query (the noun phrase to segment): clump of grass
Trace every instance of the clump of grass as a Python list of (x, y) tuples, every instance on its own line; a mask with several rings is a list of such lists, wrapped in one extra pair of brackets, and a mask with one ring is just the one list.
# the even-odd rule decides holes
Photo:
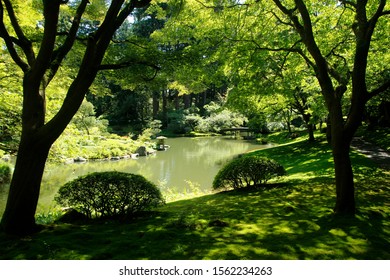
[(36, 221), (37, 224), (46, 225), (52, 224), (56, 222), (56, 220), (62, 216), (63, 215), (62, 211), (58, 210), (52, 210), (54, 211), (49, 211), (45, 213), (37, 213), (35, 217)]

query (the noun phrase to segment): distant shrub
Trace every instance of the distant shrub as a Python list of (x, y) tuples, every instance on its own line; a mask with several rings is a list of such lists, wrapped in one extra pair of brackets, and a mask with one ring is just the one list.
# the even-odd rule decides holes
[(231, 188), (236, 189), (250, 186), (254, 186), (264, 184), (272, 178), (284, 175), (285, 171), (283, 167), (274, 160), (258, 156), (242, 156), (231, 161), (224, 166), (216, 175), (213, 182), (213, 189), (226, 189)]
[(271, 122), (267, 123), (267, 129), (272, 132), (283, 131), (285, 128), (284, 124), (281, 122)]
[(8, 164), (0, 163), (0, 184), (7, 183), (9, 183), (11, 178), (11, 168)]
[(138, 175), (120, 172), (96, 172), (76, 179), (63, 185), (58, 192), (55, 199), (60, 205), (73, 208), (90, 218), (97, 217), (131, 216), (138, 212), (149, 210), (164, 203), (161, 193), (157, 187), (142, 176)]

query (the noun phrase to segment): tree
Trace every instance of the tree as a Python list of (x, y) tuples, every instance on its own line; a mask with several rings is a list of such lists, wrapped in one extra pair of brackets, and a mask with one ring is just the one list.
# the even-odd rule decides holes
[[(390, 79), (369, 85), (368, 81), (369, 61), (372, 54), (371, 44), (376, 34), (374, 34), (380, 24), (380, 19), (390, 14), (386, 0), (374, 1), (359, 0), (355, 1), (327, 1), (320, 6), (313, 2), (305, 2), (301, 0), (294, 0), (290, 6), (280, 0), (272, 0), (284, 16), (282, 17), (275, 15), (281, 23), (298, 34), (300, 43), (289, 50), (299, 53), (314, 71), (322, 92), (329, 114), (329, 120), (331, 135), (331, 144), (334, 161), (336, 184), (336, 197), (335, 213), (344, 214), (355, 214), (355, 200), (353, 174), (350, 156), (350, 144), (354, 135), (362, 120), (366, 103), (372, 98), (388, 89), (390, 85)], [(343, 98), (348, 92), (351, 96), (346, 120), (344, 120), (343, 107)], [(322, 36), (328, 33), (327, 39), (331, 36), (341, 36), (336, 39), (337, 43), (327, 47)], [(328, 17), (332, 11), (337, 17), (332, 16), (333, 20), (326, 24), (323, 18)], [(350, 17), (345, 21), (343, 17), (345, 13), (354, 17), (354, 23), (350, 22)], [(388, 30), (390, 24), (384, 20), (384, 28)], [(377, 51), (374, 55), (383, 55), (383, 52)], [(321, 24), (329, 28), (326, 32)]]
[[(83, 17), (88, 18), (86, 11), (89, 1), (85, 0), (76, 1), (56, 0), (29, 1), (25, 2), (19, 1), (0, 0), (0, 37), (4, 39), (5, 46), (16, 65), (23, 71), (23, 99), (22, 130), (17, 159), (5, 211), (2, 218), (1, 224), (6, 232), (24, 234), (37, 230), (34, 216), (39, 196), (40, 185), (45, 164), (50, 148), (54, 142), (61, 134), (78, 110), (89, 88), (93, 82), (99, 70), (109, 68), (114, 64), (104, 64), (104, 58), (113, 37), (122, 24), (135, 9), (147, 6), (151, 0), (113, 0), (109, 2), (103, 0), (97, 1), (90, 5), (90, 10), (94, 25), (88, 29), (83, 24)], [(46, 89), (57, 74), (62, 64), (76, 43), (79, 38), (85, 45), (82, 58), (77, 73), (67, 89), (67, 93), (60, 109), (49, 121), (45, 120)], [(25, 24), (23, 14), (33, 2), (33, 9), (28, 9), (41, 17)], [(59, 31), (59, 23), (67, 18), (68, 29)], [(132, 66), (130, 62), (125, 66)]]
[(293, 94), (293, 100), (291, 101), (291, 105), (293, 109), (294, 110), (299, 114), (301, 115), (306, 126), (308, 131), (309, 137), (309, 141), (313, 141), (315, 140), (314, 133), (314, 126), (311, 122), (312, 116), (312, 111), (310, 110), (308, 98), (309, 99), (311, 95), (308, 93), (304, 92), (298, 88), (297, 88), (295, 92)]
[[(362, 120), (366, 104), (371, 99), (388, 90), (390, 86), (389, 71), (389, 54), (387, 46), (389, 45), (389, 23), (390, 8), (387, 0), (321, 1), (302, 0), (242, 1), (229, 0), (223, 1), (204, 1), (196, 0), (187, 2), (181, 18), (186, 22), (181, 30), (179, 21), (165, 25), (173, 29), (177, 38), (183, 34), (183, 30), (187, 31), (200, 42), (202, 38), (219, 38), (219, 56), (224, 64), (224, 73), (230, 77), (231, 86), (235, 87), (245, 82), (248, 89), (261, 88), (262, 93), (274, 93), (285, 94), (274, 87), (279, 76), (283, 82), (283, 72), (287, 69), (298, 72), (301, 65), (305, 64), (310, 70), (310, 75), (315, 78), (323, 98), (323, 102), (329, 114), (328, 127), (331, 133), (331, 144), (334, 162), (336, 186), (336, 204), (334, 208), (335, 213), (344, 214), (355, 214), (355, 193), (352, 167), (350, 157), (350, 143)], [(301, 86), (297, 87), (311, 95), (317, 93)], [(188, 40), (189, 35), (180, 37), (184, 41)]]
[(73, 118), (72, 121), (75, 125), (80, 131), (85, 131), (89, 137), (92, 129), (97, 127), (99, 130), (106, 131), (108, 122), (107, 120), (100, 118), (96, 118), (96, 115), (93, 104), (85, 100), (84, 100), (81, 105), (78, 111)]

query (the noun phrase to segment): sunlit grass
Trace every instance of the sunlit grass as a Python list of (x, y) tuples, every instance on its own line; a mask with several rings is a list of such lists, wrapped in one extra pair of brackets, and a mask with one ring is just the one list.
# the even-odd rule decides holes
[[(114, 221), (100, 221), (84, 225), (56, 224), (49, 224), (45, 230), (31, 237), (21, 238), (0, 235), (0, 257), (6, 259), (390, 259), (390, 174), (384, 172), (358, 153), (352, 153), (355, 175), (358, 211), (355, 217), (342, 217), (334, 216), (332, 211), (335, 201), (334, 177), (330, 150), (325, 140), (311, 143), (301, 140), (289, 144), (255, 152), (274, 159), (283, 164), (288, 172), (288, 176), (272, 183), (265, 189), (248, 189), (210, 194), (172, 202), (152, 213), (146, 214), (125, 223)], [(189, 183), (189, 188), (197, 188)]]

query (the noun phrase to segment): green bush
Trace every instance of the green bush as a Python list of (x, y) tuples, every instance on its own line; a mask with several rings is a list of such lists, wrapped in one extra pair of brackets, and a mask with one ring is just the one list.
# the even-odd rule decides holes
[(264, 184), (272, 178), (283, 175), (286, 173), (283, 167), (274, 160), (254, 155), (255, 156), (244, 156), (234, 159), (225, 165), (216, 175), (213, 182), (213, 189), (226, 189), (231, 188), (236, 189), (251, 186), (256, 186)]
[(58, 192), (55, 199), (60, 205), (73, 208), (90, 218), (105, 217), (112, 217), (116, 216), (127, 217), (139, 212), (149, 210), (164, 203), (161, 193), (155, 185), (139, 175), (120, 172), (96, 172), (76, 179), (63, 185)]
[(11, 178), (11, 168), (8, 164), (0, 163), (0, 184), (7, 183), (9, 183)]

